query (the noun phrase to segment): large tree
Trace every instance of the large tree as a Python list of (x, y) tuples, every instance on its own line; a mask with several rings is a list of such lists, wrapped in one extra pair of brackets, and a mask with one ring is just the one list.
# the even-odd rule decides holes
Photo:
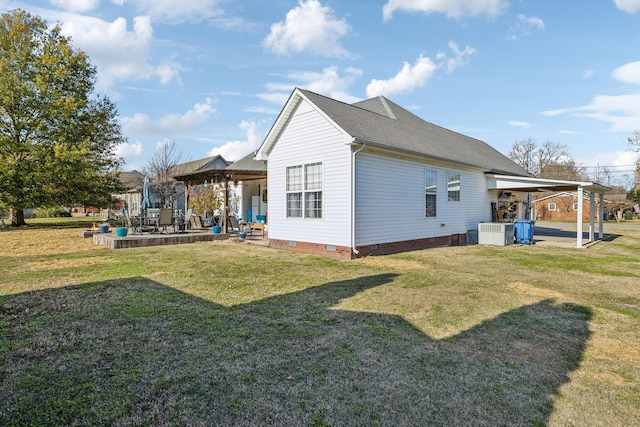
[(93, 94), (96, 72), (85, 53), (73, 48), (70, 39), (62, 35), (59, 25), (49, 27), (45, 21), (22, 10), (15, 10), (2, 15), (0, 25), (0, 205), (11, 210), (12, 225), (24, 225), (23, 209), (29, 207), (87, 205), (102, 207), (111, 203), (111, 196), (121, 187), (116, 173), (120, 162), (115, 153), (116, 146), (124, 141), (114, 105), (107, 97)]
[(173, 208), (179, 192), (183, 191), (182, 184), (172, 177), (180, 173), (179, 166), (182, 160), (182, 154), (176, 146), (174, 141), (168, 140), (163, 140), (157, 147), (152, 156), (147, 162), (143, 169), (145, 174), (153, 178), (153, 186), (155, 191), (160, 197), (161, 206)]
[(540, 145), (536, 144), (531, 138), (514, 142), (508, 156), (518, 164), (534, 176), (543, 178), (567, 180), (581, 180), (585, 170), (573, 160), (569, 154), (566, 146), (552, 141), (547, 141)]

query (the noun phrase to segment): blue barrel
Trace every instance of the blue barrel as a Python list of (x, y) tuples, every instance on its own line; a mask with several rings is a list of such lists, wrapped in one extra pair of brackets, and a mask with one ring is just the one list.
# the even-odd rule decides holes
[(533, 244), (533, 237), (534, 221), (527, 219), (521, 219), (515, 221), (514, 226), (515, 232), (516, 242), (520, 244), (525, 244), (529, 245)]

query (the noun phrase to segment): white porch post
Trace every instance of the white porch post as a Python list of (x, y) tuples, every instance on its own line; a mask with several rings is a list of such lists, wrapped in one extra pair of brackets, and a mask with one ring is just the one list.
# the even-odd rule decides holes
[(590, 193), (590, 213), (589, 218), (590, 222), (589, 233), (589, 239), (591, 243), (595, 240), (594, 235), (594, 221), (595, 211), (594, 213), (595, 207), (595, 194), (592, 190)]
[(577, 239), (576, 248), (582, 248), (583, 238), (582, 227), (583, 229), (583, 218), (582, 220), (583, 212), (583, 201), (584, 191), (582, 186), (579, 186), (577, 190), (578, 196), (578, 201), (577, 224), (577, 236), (576, 234)]
[(604, 216), (604, 193), (600, 193), (599, 196), (599, 238), (601, 239), (603, 238)]

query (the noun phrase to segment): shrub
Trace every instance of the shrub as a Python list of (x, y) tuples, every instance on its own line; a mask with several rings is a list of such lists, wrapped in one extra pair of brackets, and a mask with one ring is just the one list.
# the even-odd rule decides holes
[(48, 207), (44, 208), (38, 208), (33, 211), (31, 218), (47, 218), (68, 217), (72, 217), (71, 213), (65, 209), (61, 207)]

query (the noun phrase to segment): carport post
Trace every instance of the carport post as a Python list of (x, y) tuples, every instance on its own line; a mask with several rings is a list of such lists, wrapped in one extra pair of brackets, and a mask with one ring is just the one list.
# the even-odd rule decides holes
[(583, 234), (582, 230), (583, 224), (583, 196), (584, 191), (582, 186), (577, 187), (578, 198), (578, 202), (577, 223), (577, 230), (576, 235), (577, 239), (576, 248), (582, 248)]
[(595, 193), (592, 191), (590, 191), (590, 214), (589, 218), (590, 220), (589, 235), (589, 239), (591, 243), (595, 240), (594, 235), (594, 218), (595, 214), (594, 210), (595, 206)]
[(603, 234), (604, 220), (604, 193), (599, 193), (599, 237), (601, 240), (604, 236)]

